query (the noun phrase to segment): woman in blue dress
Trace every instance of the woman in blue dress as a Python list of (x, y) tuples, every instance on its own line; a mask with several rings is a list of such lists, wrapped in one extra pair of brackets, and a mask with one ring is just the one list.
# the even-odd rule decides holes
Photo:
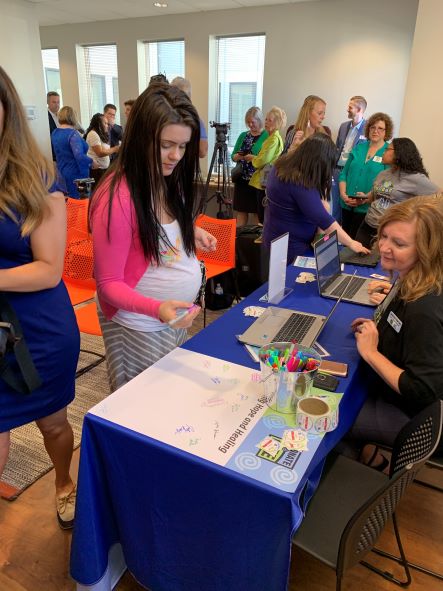
[[(59, 523), (62, 528), (72, 527), (75, 501), (75, 487), (69, 472), (73, 448), (73, 434), (67, 419), (66, 407), (74, 398), (75, 373), (79, 350), (79, 335), (74, 314), (64, 285), (61, 281), (66, 234), (66, 210), (63, 196), (59, 193), (49, 194), (48, 189), (53, 181), (54, 173), (52, 167), (40, 153), (27, 124), (25, 115), (15, 88), (4, 70), (0, 66), (0, 291), (19, 321), (24, 338), (42, 384), (28, 394), (20, 393), (10, 386), (4, 372), (0, 377), (0, 476), (5, 466), (9, 450), (9, 430), (35, 420), (43, 436), (45, 447), (55, 467), (56, 506)], [(14, 352), (6, 351), (5, 359), (12, 373), (21, 378)]]
[(73, 181), (76, 179), (86, 178), (90, 176), (90, 167), (92, 163), (92, 159), (87, 154), (89, 146), (76, 129), (79, 127), (77, 116), (72, 107), (66, 106), (59, 110), (58, 118), (60, 126), (53, 131), (51, 135), (51, 143), (56, 156), (57, 163), (57, 167), (64, 180), (68, 196), (74, 198), (80, 198), (77, 187)]

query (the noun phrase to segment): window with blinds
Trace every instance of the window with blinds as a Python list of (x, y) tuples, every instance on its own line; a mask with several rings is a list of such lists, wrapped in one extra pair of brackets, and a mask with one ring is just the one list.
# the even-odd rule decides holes
[(88, 126), (91, 118), (96, 113), (102, 113), (105, 104), (110, 103), (117, 106), (116, 123), (120, 124), (120, 112), (118, 82), (117, 53), (117, 48), (115, 44), (107, 45), (77, 46), (77, 62), (79, 86), (81, 119), (84, 127)]
[(51, 49), (42, 49), (42, 58), (46, 93), (53, 91), (57, 92), (60, 96), (60, 103), (62, 107), (62, 97), (60, 75), (58, 49), (55, 48)]
[(229, 134), (228, 147), (233, 147), (239, 134), (245, 130), (244, 115), (251, 106), (261, 106), (262, 102), (265, 47), (265, 35), (248, 35), (250, 36), (220, 37), (215, 38), (216, 74), (217, 78), (216, 116), (218, 122), (222, 123), (229, 122), (231, 126)]
[(169, 41), (143, 42), (144, 48), (145, 66), (144, 71), (145, 75), (144, 78), (145, 88), (148, 86), (151, 76), (159, 74), (164, 74), (169, 81), (178, 76), (185, 77), (185, 45), (184, 40), (167, 40)]

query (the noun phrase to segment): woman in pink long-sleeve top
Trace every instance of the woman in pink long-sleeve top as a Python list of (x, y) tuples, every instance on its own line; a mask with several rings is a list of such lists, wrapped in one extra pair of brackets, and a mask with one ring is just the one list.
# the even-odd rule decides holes
[(186, 330), (200, 310), (198, 306), (177, 321), (179, 314), (192, 307), (202, 282), (201, 267), (195, 256), (195, 246), (209, 250), (215, 249), (216, 239), (200, 229), (194, 228), (196, 197), (195, 181), (199, 175), (199, 117), (187, 95), (177, 88), (163, 83), (157, 83), (149, 86), (133, 104), (117, 162), (100, 184), (91, 201), (90, 216), (94, 246), (95, 271), (100, 321), (103, 333), (112, 391), (121, 386), (187, 339)]

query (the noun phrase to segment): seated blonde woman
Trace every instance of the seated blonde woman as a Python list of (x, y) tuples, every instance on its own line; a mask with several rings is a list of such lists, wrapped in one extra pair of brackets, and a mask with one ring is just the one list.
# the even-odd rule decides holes
[(287, 119), (286, 114), (280, 107), (274, 106), (266, 113), (265, 124), (265, 130), (268, 132), (269, 136), (263, 143), (262, 147), (257, 155), (249, 154), (243, 158), (248, 162), (251, 162), (255, 170), (248, 184), (256, 189), (257, 209), (257, 213), (259, 221), (262, 225), (264, 218), (264, 209), (263, 202), (265, 195), (265, 179), (266, 173), (281, 154), (283, 149), (283, 140), (279, 131), (286, 125)]
[(315, 133), (324, 133), (331, 137), (331, 131), (329, 127), (321, 125), (326, 115), (326, 102), (321, 98), (315, 95), (308, 95), (305, 99), (294, 125), (288, 129), (286, 136), (283, 153), (294, 150), (306, 139)]

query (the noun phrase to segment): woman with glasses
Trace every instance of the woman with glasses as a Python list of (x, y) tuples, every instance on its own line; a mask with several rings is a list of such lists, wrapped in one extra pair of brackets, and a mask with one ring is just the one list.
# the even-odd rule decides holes
[(420, 154), (414, 142), (408, 138), (395, 138), (383, 154), (382, 163), (391, 167), (380, 173), (376, 178), (372, 188), (366, 196), (370, 204), (367, 213), (358, 230), (356, 239), (363, 243), (369, 249), (376, 236), (380, 219), (389, 207), (418, 195), (433, 195), (440, 189), (429, 179)]
[(248, 184), (255, 171), (254, 166), (244, 158), (249, 155), (257, 156), (261, 149), (264, 141), (268, 138), (268, 133), (264, 128), (264, 119), (262, 111), (259, 107), (254, 106), (248, 109), (245, 115), (245, 123), (249, 130), (241, 133), (236, 142), (232, 155), (232, 160), (236, 163), (241, 165), (241, 174), (237, 180), (233, 180), (234, 184), (234, 209), (237, 213), (237, 226), (242, 226), (248, 223), (249, 213), (252, 217), (252, 223), (258, 224), (256, 189)]
[(379, 112), (370, 116), (365, 129), (365, 135), (369, 141), (358, 144), (351, 153), (339, 177), (340, 202), (342, 210), (343, 229), (354, 239), (369, 207), (367, 194), (371, 189), (376, 176), (389, 166), (383, 163), (383, 155), (388, 147), (388, 141), (393, 137), (393, 121), (387, 114)]

